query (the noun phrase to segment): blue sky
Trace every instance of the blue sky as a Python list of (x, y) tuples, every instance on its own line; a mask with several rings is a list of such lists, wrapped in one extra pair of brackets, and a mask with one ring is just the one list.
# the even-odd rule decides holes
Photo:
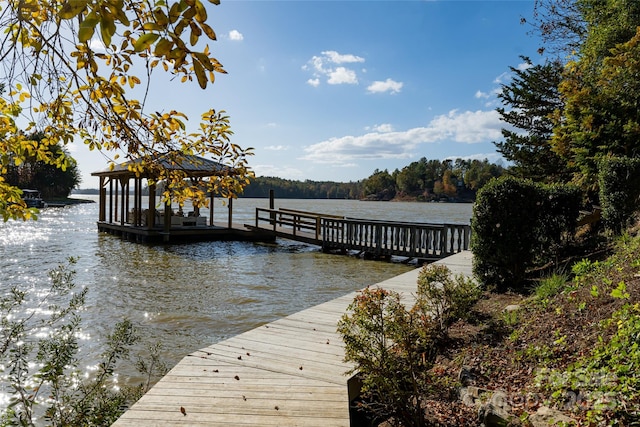
[[(520, 54), (530, 56), (534, 62), (542, 61), (536, 52), (540, 42), (528, 34), (530, 27), (520, 24), (521, 17), (531, 19), (534, 0), (333, 1), (329, 0), (222, 0), (219, 6), (209, 5), (209, 20), (219, 39), (209, 46), (228, 72), (203, 91), (195, 83), (188, 85), (160, 80), (152, 84), (148, 111), (181, 110), (191, 117), (191, 125), (195, 127), (200, 114), (210, 108), (226, 110), (230, 117), (234, 144), (256, 149), (249, 164), (258, 176), (274, 176), (298, 180), (356, 181), (370, 176), (376, 169), (393, 171), (421, 158), (440, 159), (461, 157), (500, 160), (491, 141), (500, 140), (502, 123), (494, 109), (499, 105), (495, 93), (509, 78), (509, 67), (521, 64)], [(72, 154), (78, 161), (83, 181), (80, 188), (97, 188), (98, 182), (89, 173), (106, 167), (106, 159), (82, 147), (74, 147)]]

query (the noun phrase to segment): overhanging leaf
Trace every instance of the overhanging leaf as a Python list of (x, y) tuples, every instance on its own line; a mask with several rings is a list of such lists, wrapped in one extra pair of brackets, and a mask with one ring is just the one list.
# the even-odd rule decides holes
[(193, 63), (194, 71), (196, 75), (199, 84), (202, 89), (205, 89), (207, 85), (207, 79), (204, 67), (202, 65), (198, 59), (194, 57)]
[(85, 8), (89, 0), (69, 0), (64, 3), (59, 12), (58, 16), (63, 19), (71, 19), (80, 14)]
[(134, 47), (135, 51), (138, 52), (145, 50), (148, 48), (158, 39), (159, 35), (155, 33), (146, 33), (139, 37), (137, 41), (135, 42)]

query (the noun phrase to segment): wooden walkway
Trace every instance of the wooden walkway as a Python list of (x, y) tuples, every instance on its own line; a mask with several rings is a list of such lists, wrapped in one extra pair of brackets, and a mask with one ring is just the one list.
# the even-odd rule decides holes
[[(355, 292), (302, 311), (205, 348), (190, 354), (181, 361), (113, 425), (117, 427), (184, 426), (310, 426), (327, 427), (350, 426), (349, 403), (357, 395), (344, 373), (352, 367), (344, 362), (344, 344), (336, 331), (337, 323), (355, 296)], [(408, 298), (415, 292), (419, 268), (381, 282), (377, 286), (398, 291)], [(471, 252), (464, 251), (437, 262), (446, 265), (456, 274), (471, 276)]]
[(326, 252), (338, 251), (345, 252), (354, 251), (374, 258), (397, 256), (432, 261), (444, 258), (456, 253), (469, 249), (471, 230), (470, 225), (460, 224), (443, 224), (400, 222), (359, 219), (287, 209), (272, 209), (256, 208), (255, 224), (244, 225), (253, 231), (260, 232), (271, 232), (274, 236), (303, 242), (319, 246)]

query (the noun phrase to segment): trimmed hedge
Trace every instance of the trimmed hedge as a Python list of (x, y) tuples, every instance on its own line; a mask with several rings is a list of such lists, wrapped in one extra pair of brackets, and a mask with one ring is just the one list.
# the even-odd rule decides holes
[(471, 248), (474, 254), (474, 274), (486, 286), (495, 287), (499, 290), (523, 288), (527, 270), (533, 267), (543, 265), (552, 260), (560, 248), (564, 245), (566, 238), (574, 233), (581, 203), (581, 194), (576, 187), (558, 184), (550, 185), (540, 184), (527, 180), (508, 177), (492, 180), (479, 191), (473, 211)]
[(606, 228), (617, 234), (621, 233), (630, 223), (634, 215), (640, 208), (640, 159), (624, 157), (606, 158), (600, 163), (599, 176), (600, 199), (603, 221)]

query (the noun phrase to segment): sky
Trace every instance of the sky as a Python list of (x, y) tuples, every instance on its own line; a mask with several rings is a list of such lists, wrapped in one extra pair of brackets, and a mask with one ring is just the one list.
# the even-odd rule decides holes
[[(152, 83), (147, 111), (181, 110), (191, 118), (189, 126), (197, 126), (200, 115), (209, 109), (225, 110), (230, 117), (233, 144), (255, 149), (249, 165), (257, 176), (273, 176), (287, 179), (348, 182), (366, 179), (377, 169), (392, 172), (422, 158), (442, 160), (452, 158), (502, 160), (493, 143), (501, 139), (500, 129), (505, 126), (495, 108), (501, 105), (496, 96), (502, 84), (509, 83), (511, 67), (523, 67), (522, 55), (529, 56), (534, 63), (543, 61), (536, 52), (541, 43), (530, 34), (531, 26), (521, 24), (521, 17), (531, 21), (534, 0), (353, 0), (221, 0), (220, 6), (207, 3), (209, 22), (217, 33), (217, 40), (208, 44), (227, 72), (203, 90), (195, 83), (187, 84), (161, 79)], [(105, 158), (81, 145), (71, 147), (71, 154), (77, 160), (82, 179), (80, 188), (98, 188), (98, 179), (89, 175), (108, 166)]]

